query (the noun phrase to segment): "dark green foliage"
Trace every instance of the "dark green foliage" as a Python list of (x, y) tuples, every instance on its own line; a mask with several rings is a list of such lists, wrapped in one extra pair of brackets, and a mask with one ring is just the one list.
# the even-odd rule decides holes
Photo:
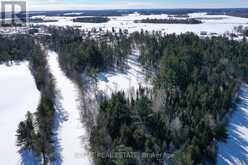
[[(128, 151), (155, 153), (165, 153), (169, 154), (168, 161), (174, 164), (203, 164), (207, 162), (211, 164), (215, 164), (215, 144), (216, 140), (223, 140), (227, 137), (224, 119), (226, 114), (230, 112), (239, 81), (247, 81), (248, 71), (248, 45), (244, 42), (238, 42), (221, 37), (217, 37), (202, 39), (191, 33), (179, 35), (169, 35), (163, 36), (158, 32), (149, 33), (142, 31), (130, 35), (130, 40), (138, 46), (141, 53), (140, 60), (145, 67), (153, 68), (155, 74), (153, 99), (148, 99), (145, 95), (136, 99), (125, 99), (124, 94), (120, 93), (113, 95), (111, 99), (103, 102), (101, 106), (96, 125), (92, 131), (91, 136), (91, 143), (93, 152), (114, 152), (116, 147), (122, 146)], [(130, 163), (139, 164), (160, 164), (160, 160), (154, 159), (150, 159), (145, 163), (139, 158), (130, 161), (129, 159), (118, 159), (116, 163), (114, 159), (104, 159), (96, 156), (94, 161), (98, 164), (132, 164)]]
[(36, 113), (35, 112), (36, 118), (36, 123), (38, 130), (36, 144), (36, 148), (34, 151), (42, 155), (44, 163), (44, 164), (48, 163), (48, 159), (52, 154), (54, 152), (52, 136), (53, 136), (53, 119), (55, 111), (54, 107), (54, 103), (47, 97), (46, 96), (42, 96), (41, 100)]
[(154, 19), (146, 18), (148, 19), (136, 20), (133, 22), (138, 23), (147, 23), (162, 24), (200, 24), (203, 23), (199, 20), (191, 18), (183, 19), (171, 19), (173, 18), (167, 19)]
[(234, 30), (243, 35), (244, 36), (248, 36), (248, 28), (241, 25), (239, 26), (234, 28)]
[(215, 136), (217, 140), (224, 140), (224, 142), (227, 137), (227, 134), (226, 123), (222, 122), (224, 123), (220, 123), (220, 124), (216, 126), (215, 130), (214, 130), (216, 135)]
[(29, 112), (27, 112), (26, 119), (25, 121), (21, 122), (20, 123), (18, 127), (17, 134), (17, 146), (18, 146), (22, 149), (24, 149), (33, 150), (35, 146), (34, 143), (34, 141), (36, 137), (35, 130), (34, 131), (35, 124), (33, 122), (33, 115)]
[(59, 60), (60, 64), (64, 70), (68, 74), (72, 74), (76, 72), (90, 71), (92, 68), (97, 70), (101, 69), (102, 70), (115, 66), (120, 67), (122, 66), (127, 56), (131, 51), (131, 47), (130, 42), (125, 32), (121, 30), (117, 34), (113, 34), (109, 32), (101, 32), (101, 35), (96, 33), (94, 29), (89, 32), (80, 32), (76, 30), (69, 28), (59, 28), (51, 27), (48, 31), (52, 34), (52, 38), (50, 41), (50, 46), (55, 49), (59, 52)]
[(52, 22), (58, 22), (58, 20), (50, 20), (52, 19), (47, 20), (40, 18), (33, 18), (28, 20), (30, 21), (28, 22), (35, 23), (39, 23)]
[(120, 151), (130, 152), (163, 153), (169, 154), (163, 159), (174, 164), (203, 164), (207, 162), (211, 164), (215, 164), (215, 146), (216, 140), (222, 140), (226, 138), (226, 134), (225, 125), (223, 119), (232, 107), (232, 101), (236, 92), (240, 81), (247, 81), (248, 73), (248, 46), (246, 42), (238, 42), (221, 37), (217, 37), (201, 39), (197, 36), (191, 33), (179, 35), (164, 35), (160, 32), (147, 33), (143, 31), (134, 33), (127, 35), (123, 32), (116, 33), (114, 28), (111, 33), (98, 33), (94, 30), (87, 32), (82, 32), (68, 28), (50, 28), (49, 30), (52, 35), (52, 40), (49, 41), (54, 48), (60, 52), (59, 60), (61, 65), (66, 73), (71, 74), (75, 72), (80, 73), (88, 70), (94, 74), (100, 70), (106, 69), (110, 66), (118, 66), (123, 64), (132, 46), (137, 46), (141, 51), (140, 61), (144, 67), (151, 69), (155, 75), (154, 82), (154, 92), (151, 99), (141, 93), (142, 89), (136, 98), (131, 98), (127, 99), (123, 93), (114, 94), (111, 99), (101, 103), (100, 111), (97, 120), (97, 124), (92, 128), (90, 140), (92, 152), (99, 153), (94, 155), (95, 164), (162, 164), (161, 159), (152, 158), (148, 159), (142, 159), (141, 157), (129, 158), (117, 157), (119, 158), (101, 157), (97, 154), (103, 153), (107, 154)]
[[(150, 163), (162, 164), (162, 144), (159, 138), (160, 133), (157, 130), (157, 134), (153, 132), (157, 129), (152, 121), (152, 117), (157, 114), (151, 111), (152, 103), (150, 99), (140, 93), (135, 101), (131, 101), (132, 99), (127, 99), (123, 93), (119, 92), (120, 93), (113, 94), (111, 99), (105, 101), (101, 103), (100, 111), (98, 116), (97, 123), (96, 127), (94, 127), (91, 133), (90, 141), (92, 148), (92, 152), (95, 153), (94, 157), (96, 164), (141, 164), (152, 164)], [(150, 154), (154, 153), (161, 154), (159, 158), (148, 158), (142, 157), (141, 153), (144, 152)], [(103, 158), (104, 157), (99, 157), (100, 153), (106, 154), (111, 154), (113, 155), (123, 153), (123, 155), (115, 157), (116, 156)], [(129, 157), (127, 156), (129, 153), (129, 156), (135, 152), (138, 152), (138, 155), (133, 156)], [(160, 128), (161, 134), (164, 133)], [(155, 122), (160, 123), (160, 120)]]
[(27, 58), (33, 53), (29, 50), (32, 50), (35, 44), (33, 39), (30, 37), (26, 35), (14, 35), (10, 37), (7, 37), (0, 35), (0, 63), (2, 63), (6, 62), (6, 63), (10, 62), (27, 60)]
[(29, 29), (28, 33), (32, 35), (39, 32), (39, 30), (35, 28), (31, 28), (33, 29)]
[[(214, 139), (225, 139), (226, 135), (225, 126), (222, 120), (231, 107), (236, 86), (239, 80), (247, 81), (248, 57), (248, 47), (246, 43), (242, 42), (238, 42), (219, 37), (208, 39), (200, 39), (196, 36), (192, 34), (185, 34), (177, 36), (173, 35), (169, 35), (162, 37), (158, 32), (151, 35), (142, 32), (138, 37), (142, 39), (145, 46), (141, 45), (141, 50), (142, 54), (141, 59), (144, 65), (151, 63), (157, 71), (157, 77), (155, 80), (155, 98), (163, 98), (160, 104), (160, 111), (164, 113), (164, 118), (170, 121), (170, 126), (177, 117), (181, 124), (181, 132), (187, 129), (184, 140), (180, 138), (180, 134), (171, 133), (169, 136), (172, 141), (173, 146), (177, 148), (182, 148), (179, 160), (188, 160), (182, 164), (195, 164), (202, 163), (206, 160), (214, 162)], [(174, 132), (175, 128), (170, 130)]]
[(41, 98), (40, 103), (37, 109), (37, 112), (35, 112), (35, 121), (37, 129), (35, 144), (36, 148), (35, 146), (34, 152), (41, 156), (44, 164), (47, 164), (54, 151), (52, 136), (53, 136), (53, 122), (55, 110), (54, 108), (55, 104), (55, 87), (53, 78), (51, 74), (48, 69), (48, 66), (46, 58), (42, 51), (40, 47), (37, 47), (37, 49), (33, 49), (33, 54), (29, 57), (30, 67), (31, 71), (35, 79), (36, 83), (37, 86), (41, 93)]
[(105, 23), (109, 21), (110, 19), (107, 17), (79, 17), (81, 18), (77, 18), (73, 19), (73, 22), (77, 22), (90, 23)]
[(53, 133), (52, 129), (54, 112), (55, 112), (53, 105), (53, 102), (45, 96), (42, 96), (41, 101), (35, 114), (35, 119), (33, 116), (29, 111), (26, 116), (26, 120), (20, 123), (18, 127), (17, 134), (17, 146), (20, 147), (20, 151), (22, 152), (24, 150), (29, 150), (33, 152), (37, 157), (42, 157), (42, 160), (44, 165), (48, 163), (49, 161), (49, 157), (53, 154), (54, 150), (52, 137)]

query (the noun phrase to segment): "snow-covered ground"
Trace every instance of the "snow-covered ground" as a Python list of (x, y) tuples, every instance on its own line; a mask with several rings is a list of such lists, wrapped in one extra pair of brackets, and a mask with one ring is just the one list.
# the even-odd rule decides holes
[(126, 65), (127, 65), (127, 69), (124, 69), (124, 71), (116, 71), (105, 73), (99, 73), (97, 77), (98, 83), (97, 82), (98, 90), (104, 92), (107, 96), (111, 96), (113, 92), (123, 91), (128, 95), (135, 95), (135, 91), (140, 87), (151, 87), (151, 82), (146, 81), (145, 71), (144, 70), (139, 62), (138, 63), (139, 51), (134, 49), (131, 55), (129, 55)]
[(27, 111), (35, 112), (40, 100), (40, 92), (37, 90), (35, 82), (28, 67), (28, 62), (22, 62), (22, 63), (13, 65), (8, 67), (5, 65), (0, 65), (0, 83), (1, 81), (0, 90), (0, 130), (1, 134), (0, 143), (0, 164), (5, 165), (14, 165), (21, 164), (21, 158), (18, 152), (18, 148), (16, 145), (16, 131), (20, 122), (24, 120), (26, 115)]
[(189, 18), (197, 18), (202, 20), (203, 24), (156, 24), (138, 23), (134, 23), (134, 20), (139, 20), (147, 18), (157, 18), (159, 19), (168, 18), (168, 14), (154, 15), (141, 15), (137, 13), (121, 16), (109, 17), (110, 21), (106, 23), (83, 23), (73, 22), (72, 19), (76, 17), (61, 17), (55, 16), (49, 17), (45, 17), (45, 19), (58, 20), (58, 22), (54, 22), (38, 23), (45, 25), (68, 26), (79, 26), (83, 29), (101, 28), (104, 30), (111, 30), (113, 26), (115, 28), (128, 29), (130, 32), (139, 31), (142, 29), (150, 31), (157, 31), (159, 30), (166, 33), (174, 33), (178, 34), (186, 32), (193, 32), (199, 35), (203, 31), (210, 33), (216, 33), (220, 35), (226, 32), (232, 32), (235, 26), (244, 25), (248, 25), (248, 18), (242, 18), (223, 15), (208, 15), (205, 13), (195, 13), (189, 14)]
[(78, 88), (72, 81), (68, 79), (60, 68), (58, 61), (58, 54), (52, 51), (48, 51), (48, 55), (47, 57), (50, 70), (54, 77), (56, 82), (56, 87), (59, 92), (57, 95), (58, 99), (57, 100), (61, 99), (60, 101), (63, 115), (66, 116), (66, 120), (62, 123), (59, 129), (58, 136), (60, 143), (61, 149), (62, 163), (63, 165), (80, 164), (87, 165), (91, 164), (90, 162), (89, 153), (86, 148), (87, 144), (83, 143), (83, 138), (86, 137), (86, 130), (81, 122), (80, 113), (79, 103), (78, 98)]
[(218, 147), (217, 160), (217, 165), (226, 165), (224, 164), (233, 165), (247, 165), (248, 163), (248, 85), (246, 84), (241, 87), (239, 97), (240, 97), (240, 101), (241, 102), (237, 103), (236, 108), (234, 112), (230, 118), (228, 128), (228, 138), (226, 142), (227, 143), (221, 142), (219, 142), (217, 146)]

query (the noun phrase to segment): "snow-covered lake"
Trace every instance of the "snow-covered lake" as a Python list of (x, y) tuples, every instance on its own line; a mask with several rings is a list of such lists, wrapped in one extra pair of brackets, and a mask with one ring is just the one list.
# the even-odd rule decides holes
[(38, 23), (44, 25), (67, 26), (79, 26), (83, 29), (101, 28), (104, 30), (109, 30), (111, 31), (113, 27), (117, 29), (121, 28), (122, 29), (128, 29), (130, 32), (139, 31), (142, 29), (150, 31), (161, 31), (169, 34), (174, 33), (178, 34), (188, 32), (193, 32), (199, 35), (203, 31), (210, 33), (224, 34), (226, 32), (232, 32), (235, 26), (243, 25), (248, 26), (248, 18), (242, 18), (223, 15), (207, 15), (207, 13), (195, 13), (189, 14), (189, 18), (197, 18), (202, 20), (203, 24), (156, 24), (138, 23), (134, 23), (134, 20), (139, 20), (147, 18), (157, 18), (159, 19), (168, 18), (168, 14), (154, 15), (141, 15), (137, 13), (129, 14), (130, 15), (110, 17), (110, 21), (106, 23), (83, 23), (73, 22), (72, 19), (76, 17), (60, 17), (56, 16), (48, 17), (40, 16), (43, 18), (53, 20), (58, 20), (58, 22), (54, 22)]
[(0, 65), (0, 83), (1, 81), (0, 90), (0, 130), (1, 134), (0, 147), (0, 164), (5, 165), (15, 165), (20, 164), (21, 159), (18, 152), (19, 147), (16, 147), (16, 131), (20, 122), (24, 120), (26, 115), (27, 111), (35, 112), (40, 100), (40, 92), (37, 90), (35, 82), (28, 67), (28, 62), (23, 62), (17, 65), (15, 64), (9, 67), (4, 64)]
[(240, 101), (241, 102), (237, 103), (236, 108), (233, 114), (231, 115), (228, 127), (228, 138), (226, 142), (227, 143), (221, 142), (218, 143), (217, 165), (226, 165), (224, 164), (232, 165), (247, 165), (248, 163), (248, 85), (246, 84), (241, 87), (240, 92)]
[(52, 51), (48, 51), (48, 55), (47, 57), (50, 70), (54, 77), (56, 82), (56, 88), (59, 92), (56, 97), (60, 100), (62, 109), (61, 113), (67, 118), (60, 126), (58, 134), (58, 138), (59, 138), (62, 151), (61, 150), (62, 162), (63, 165), (76, 165), (80, 164), (87, 165), (92, 164), (90, 163), (89, 152), (85, 148), (87, 144), (83, 143), (83, 139), (86, 135), (86, 130), (81, 122), (80, 113), (78, 90), (79, 90), (75, 84), (65, 76), (64, 72), (61, 69), (58, 62), (58, 54)]

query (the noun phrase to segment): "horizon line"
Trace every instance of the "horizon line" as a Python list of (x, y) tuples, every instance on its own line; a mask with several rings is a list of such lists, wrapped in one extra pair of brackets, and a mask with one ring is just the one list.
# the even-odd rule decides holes
[(210, 7), (206, 8), (202, 7), (196, 8), (190, 8), (184, 7), (186, 8), (126, 8), (106, 9), (108, 8), (102, 9), (56, 9), (48, 10), (50, 9), (46, 10), (27, 10), (30, 12), (38, 12), (55, 11), (105, 11), (110, 10), (108, 11), (113, 10), (113, 11), (120, 10), (209, 10), (213, 9), (211, 10), (226, 9), (247, 9), (248, 11), (248, 7), (218, 7), (214, 8), (216, 7)]

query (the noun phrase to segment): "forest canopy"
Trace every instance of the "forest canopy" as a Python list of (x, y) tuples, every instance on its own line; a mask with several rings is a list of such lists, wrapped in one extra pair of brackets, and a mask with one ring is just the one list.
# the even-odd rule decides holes
[(227, 138), (225, 117), (235, 105), (233, 103), (241, 82), (247, 82), (248, 70), (248, 46), (245, 40), (239, 42), (222, 37), (200, 38), (192, 33), (178, 35), (172, 34), (166, 35), (159, 32), (148, 32), (142, 31), (129, 34), (121, 30), (115, 30), (103, 32), (96, 38), (97, 31), (82, 32), (69, 28), (50, 28), (49, 31), (52, 35), (52, 39), (48, 41), (50, 46), (59, 51), (59, 59), (62, 67), (67, 74), (81, 74), (87, 70), (93, 69), (97, 72), (114, 67), (122, 66), (133, 48), (139, 49), (140, 53), (139, 62), (146, 68), (151, 68), (153, 75), (153, 89), (140, 89), (135, 96), (129, 98), (121, 91), (113, 94), (110, 99), (105, 98), (100, 104), (99, 113), (90, 135), (90, 141), (92, 152), (136, 152), (140, 153), (145, 152), (166, 155), (161, 159), (152, 159), (146, 160), (138, 157), (131, 159), (115, 159), (98, 157), (94, 155), (94, 164), (162, 164), (166, 161), (172, 164), (196, 164), (215, 163), (216, 155), (216, 141)]

